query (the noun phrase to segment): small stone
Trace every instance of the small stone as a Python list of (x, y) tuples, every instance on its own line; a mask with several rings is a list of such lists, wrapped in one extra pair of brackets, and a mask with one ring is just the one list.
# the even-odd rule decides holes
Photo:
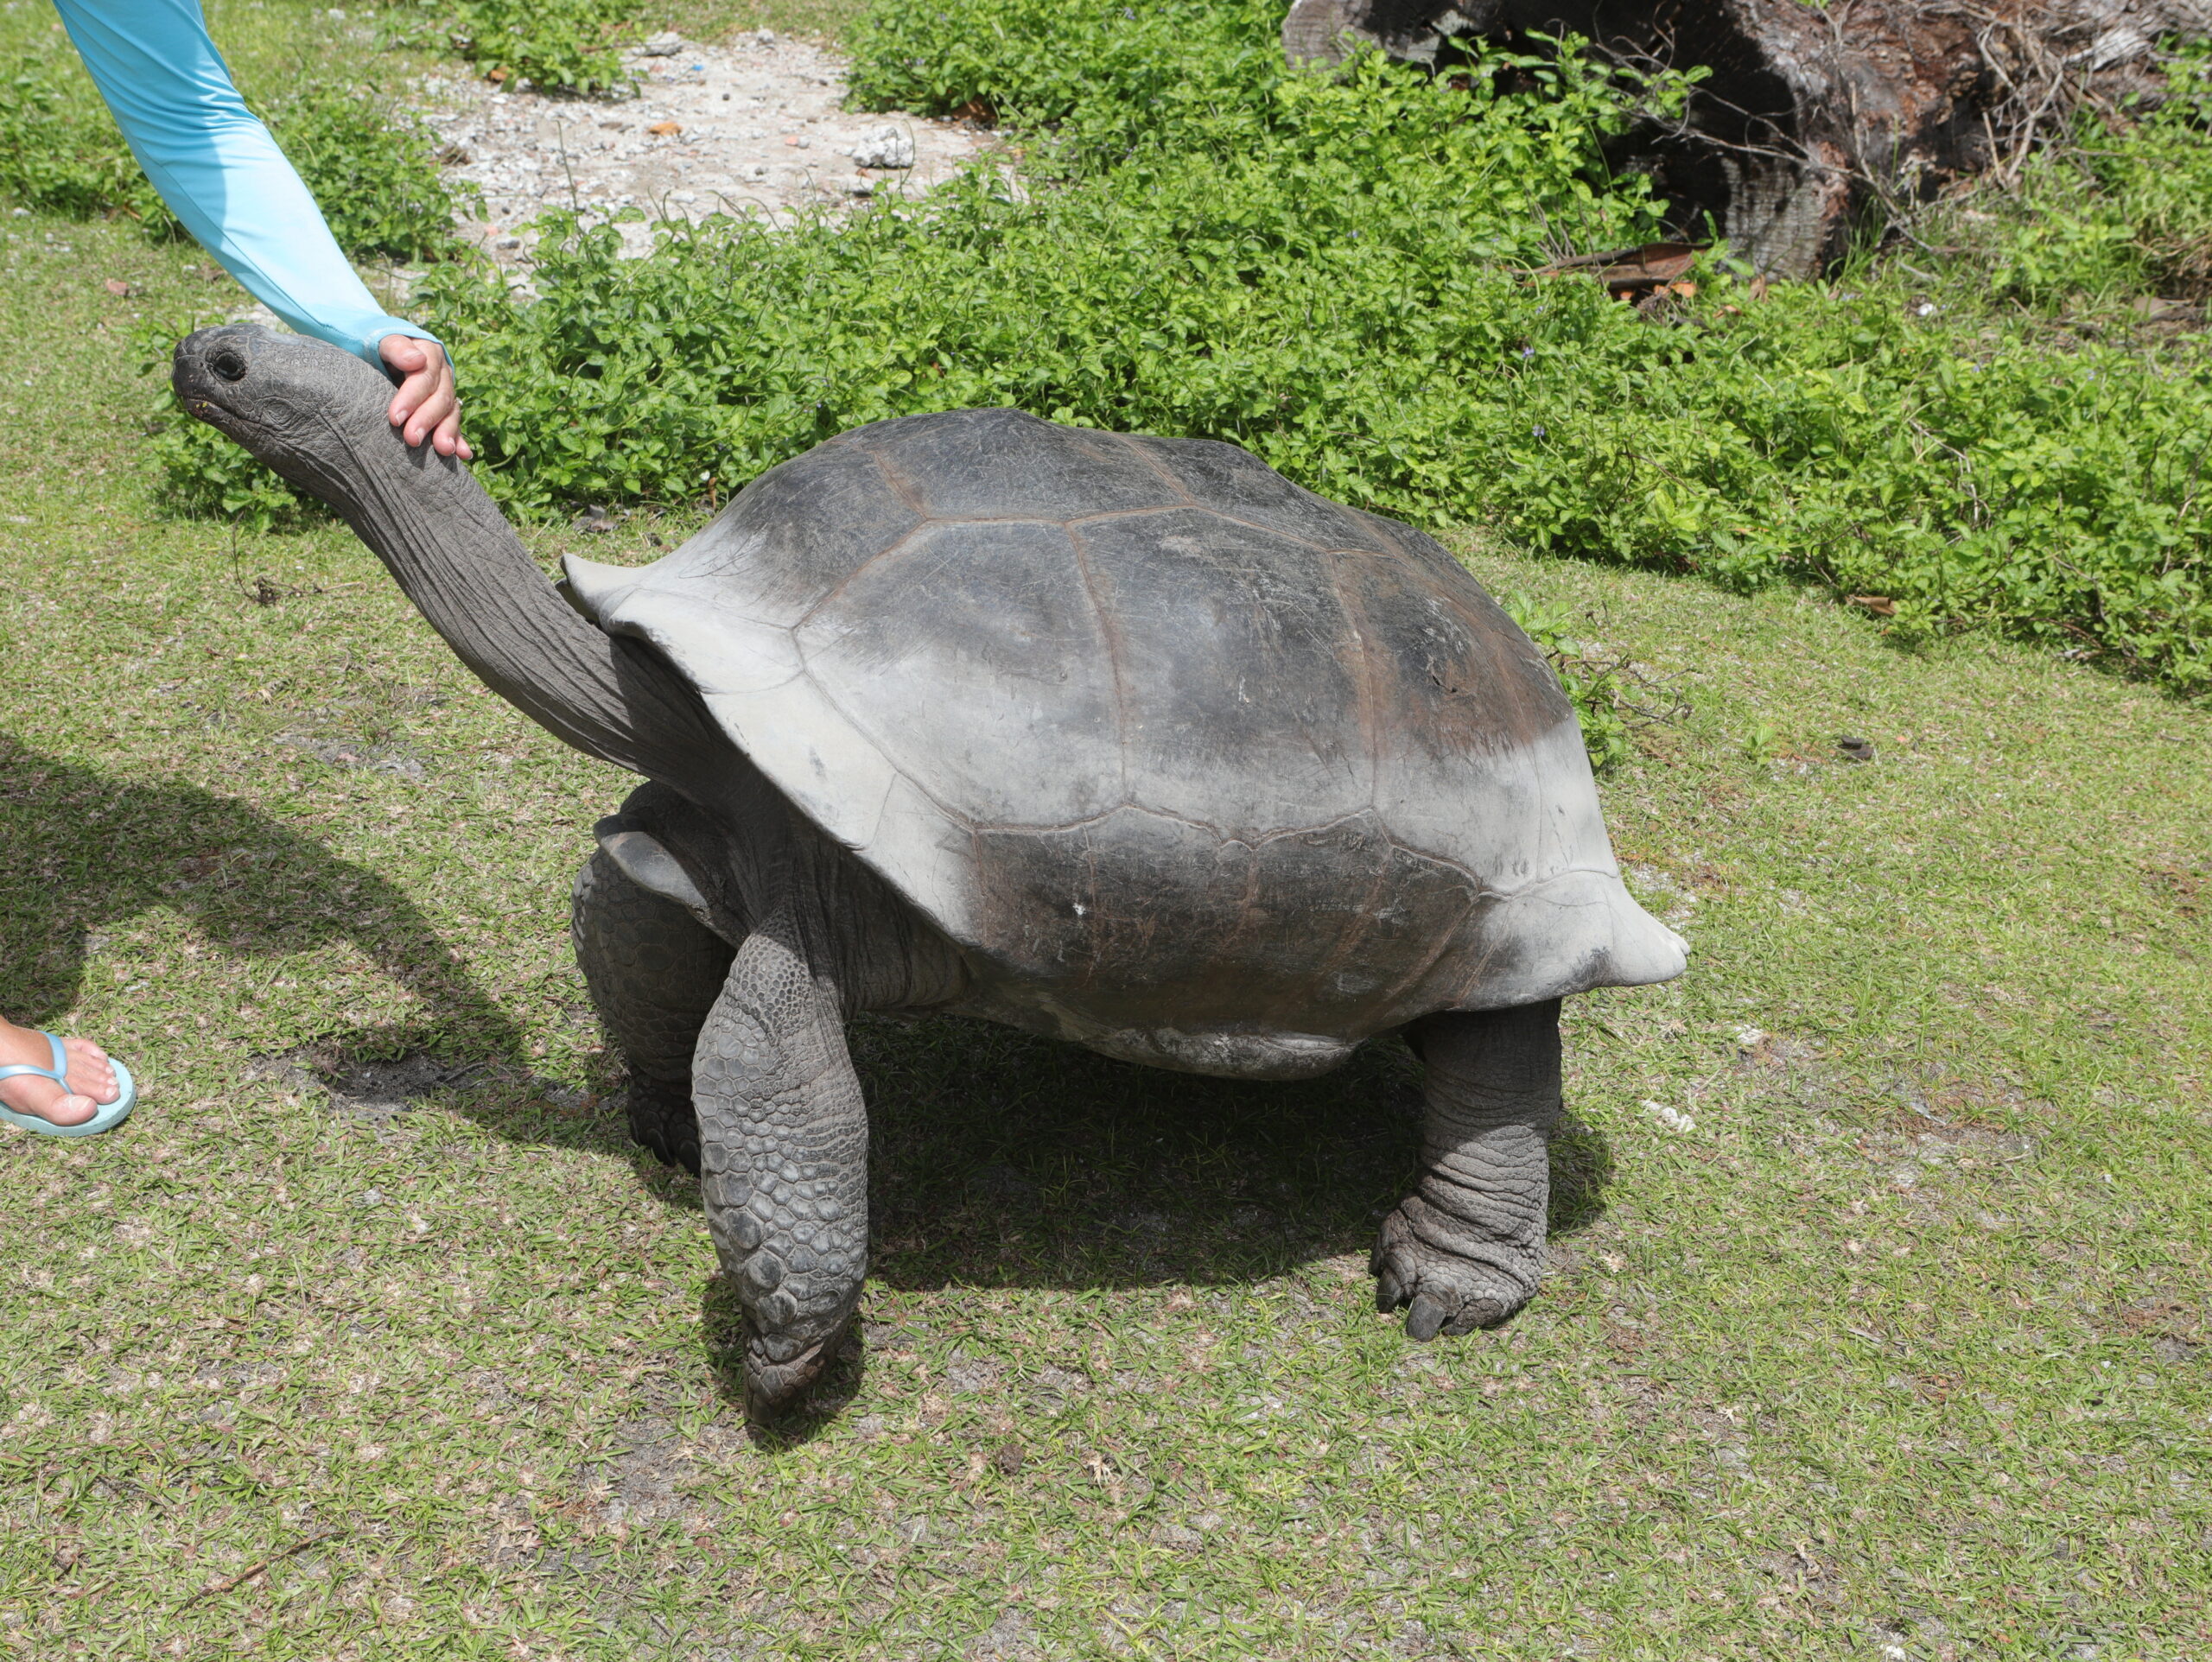
[(1693, 1116), (1666, 1104), (1647, 1099), (1640, 1104), (1667, 1131), (1678, 1134), (1688, 1134), (1695, 1130), (1695, 1121)]
[(663, 136), (671, 136), (680, 135), (683, 130), (679, 123), (673, 120), (664, 120), (649, 124), (646, 130), (649, 134)]
[(680, 55), (684, 48), (684, 41), (680, 35), (673, 32), (664, 32), (648, 39), (640, 48), (641, 55), (658, 58), (670, 58)]
[(1876, 758), (1876, 745), (1872, 740), (1857, 736), (1840, 736), (1837, 740), (1838, 748), (1846, 759), (1855, 762), (1872, 762)]
[(912, 168), (917, 155), (912, 132), (896, 124), (887, 124), (864, 134), (854, 145), (849, 155), (856, 167), (891, 169)]

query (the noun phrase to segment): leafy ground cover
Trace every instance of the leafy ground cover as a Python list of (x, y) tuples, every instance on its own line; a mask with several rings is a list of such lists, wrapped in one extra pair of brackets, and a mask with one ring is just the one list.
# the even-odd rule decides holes
[[(941, 8), (883, 8), (854, 27), (856, 97), (998, 117), (1013, 135), (1024, 183), (984, 169), (960, 187), (795, 234), (732, 220), (673, 232), (652, 259), (620, 261), (613, 228), (554, 217), (525, 306), (495, 272), (447, 264), (424, 283), (426, 314), (458, 349), (493, 485), (514, 511), (544, 518), (592, 502), (695, 503), (845, 427), (914, 410), (1007, 403), (1065, 422), (1235, 439), (1313, 489), (1391, 513), (1486, 523), (1522, 546), (1701, 574), (1736, 588), (1804, 580), (1872, 606), (1904, 638), (1991, 626), (2199, 693), (2212, 685), (2205, 472), (2212, 377), (2202, 333), (2146, 322), (2145, 304), (2201, 287), (2212, 230), (2212, 158), (2202, 61), (2181, 66), (2167, 106), (2037, 168), (2017, 192), (1929, 222), (1937, 251), (1869, 260), (1835, 283), (1764, 286), (1714, 260), (1654, 318), (1611, 302), (1586, 278), (1531, 275), (1560, 251), (1638, 242), (1657, 225), (1642, 180), (1606, 176), (1599, 142), (1671, 86), (1624, 87), (1580, 64), (1494, 60), (1470, 87), (1370, 64), (1344, 81), (1289, 73), (1279, 61), (1272, 0), (1221, 4), (954, 0)], [(291, 506), (284, 490), (213, 435), (182, 428), (165, 443), (177, 495), (270, 522)]]
[[(1694, 941), (1694, 972), (1671, 987), (1577, 1002), (1550, 1285), (1507, 1331), (1423, 1348), (1369, 1310), (1364, 1248), (1414, 1158), (1405, 1061), (1385, 1052), (1314, 1087), (1249, 1088), (1150, 1073), (978, 1027), (864, 1028), (857, 1042), (876, 1117), (877, 1259), (863, 1338), (807, 1418), (779, 1435), (746, 1428), (696, 1191), (629, 1151), (563, 931), (566, 882), (623, 778), (564, 752), (472, 684), (359, 548), (327, 524), (271, 534), (160, 514), (132, 331), (212, 303), (201, 258), (115, 224), (0, 220), (0, 317), (17, 346), (0, 396), (0, 1009), (105, 1037), (146, 1081), (146, 1105), (124, 1132), (82, 1146), (0, 1133), (0, 1202), (15, 1220), (0, 1288), (0, 1640), (26, 1656), (716, 1658), (729, 1656), (2175, 1658), (2207, 1651), (2212, 1027), (2212, 715), (2152, 689), (1982, 637), (1897, 649), (1869, 619), (1789, 590), (1738, 597), (1665, 575), (1465, 541), (1476, 569), (1688, 703), (1611, 776), (1606, 806), (1636, 884)], [(690, 523), (673, 512), (590, 541), (641, 559)], [(1838, 759), (1839, 733), (1874, 740), (1872, 765)]]
[[(1656, 225), (1641, 180), (1606, 175), (1599, 142), (1675, 86), (1622, 86), (1579, 64), (1492, 60), (1470, 86), (1370, 65), (1346, 83), (1293, 73), (1280, 63), (1274, 0), (1117, 5), (1096, 0), (947, 0), (944, 6), (881, 9), (854, 24), (856, 97), (880, 105), (976, 112), (1007, 124), (1026, 184), (981, 171), (964, 187), (794, 235), (728, 220), (672, 234), (652, 260), (621, 262), (613, 230), (556, 216), (525, 306), (495, 271), (449, 263), (430, 273), (421, 304), (457, 350), (495, 485), (515, 510), (543, 517), (594, 502), (694, 503), (842, 428), (891, 414), (1000, 402), (1068, 421), (1236, 439), (1314, 489), (1390, 512), (1485, 523), (1522, 545), (1701, 573), (1735, 587), (1806, 579), (1869, 605), (1904, 638), (1993, 626), (2198, 693), (2212, 686), (2205, 470), (2212, 385), (2203, 334), (2146, 321), (2158, 297), (2199, 296), (2212, 267), (2212, 105), (2202, 56), (2180, 62), (2167, 105), (2040, 160), (2012, 193), (1991, 192), (1922, 226), (1929, 250), (1870, 260), (1834, 284), (1754, 286), (1718, 261), (1655, 320), (1612, 304), (1583, 278), (1531, 279), (1554, 254), (1640, 239)], [(328, 166), (375, 117), (355, 97), (325, 90), (273, 109), (363, 224), (347, 233), (359, 247), (423, 247), (443, 197), (423, 143), (403, 126), (346, 181)], [(0, 111), (20, 131), (17, 191), (62, 208), (127, 197), (128, 163), (83, 106), (33, 79)], [(177, 426), (162, 442), (175, 503), (270, 522), (296, 508), (285, 490), (213, 435)], [(537, 28), (601, 29), (598, 11), (553, 5), (515, 12)]]
[[(225, 8), (212, 7), (235, 76), (321, 202), (340, 245), (356, 258), (408, 261), (436, 257), (453, 248), (452, 220), (463, 202), (442, 178), (435, 157), (437, 143), (418, 120), (371, 82), (378, 67), (396, 80), (406, 60), (364, 65), (364, 48), (375, 38), (339, 10), (286, 10), (277, 28), (259, 18), (235, 29)], [(71, 48), (50, 5), (12, 0), (0, 8), (0, 192), (16, 203), (74, 216), (121, 215), (159, 240), (184, 234), (143, 176)], [(242, 20), (259, 8), (235, 7)]]

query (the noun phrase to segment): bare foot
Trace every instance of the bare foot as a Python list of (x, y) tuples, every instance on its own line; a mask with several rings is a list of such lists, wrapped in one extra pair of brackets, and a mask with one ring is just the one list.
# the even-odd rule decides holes
[[(47, 1079), (21, 1074), (0, 1081), (0, 1102), (17, 1112), (35, 1115), (59, 1126), (75, 1126), (93, 1118), (101, 1106), (118, 1100), (120, 1087), (105, 1051), (87, 1039), (70, 1038), (64, 1040), (68, 1090)], [(54, 1066), (51, 1048), (42, 1033), (0, 1019), (0, 1066), (24, 1063), (48, 1069)]]

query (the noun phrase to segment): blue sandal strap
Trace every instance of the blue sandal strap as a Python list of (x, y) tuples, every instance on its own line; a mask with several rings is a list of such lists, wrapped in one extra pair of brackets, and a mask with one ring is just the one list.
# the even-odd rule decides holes
[(54, 1064), (51, 1069), (42, 1069), (29, 1064), (10, 1064), (0, 1067), (0, 1080), (20, 1076), (37, 1076), (48, 1078), (60, 1086), (66, 1094), (70, 1090), (67, 1081), (67, 1058), (62, 1042), (52, 1033), (42, 1030), (36, 1030), (48, 1042)]

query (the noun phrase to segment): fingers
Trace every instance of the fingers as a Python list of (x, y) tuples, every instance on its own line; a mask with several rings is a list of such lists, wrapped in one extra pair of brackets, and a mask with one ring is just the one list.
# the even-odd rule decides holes
[(459, 404), (450, 364), (439, 345), (407, 336), (391, 335), (379, 342), (379, 352), (385, 363), (404, 377), (391, 400), (387, 415), (410, 447), (417, 447), (429, 440), (438, 454), (470, 460), (474, 454), (459, 431)]
[(473, 451), (460, 433), (459, 400), (453, 399), (449, 411), (433, 431), (432, 444), (441, 455), (456, 456), (462, 460), (473, 460)]

